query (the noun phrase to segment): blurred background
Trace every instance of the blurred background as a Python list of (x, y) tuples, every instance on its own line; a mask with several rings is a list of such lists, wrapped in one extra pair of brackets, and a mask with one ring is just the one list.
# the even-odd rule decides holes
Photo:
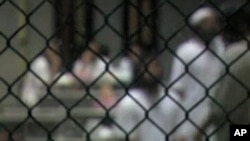
[[(101, 137), (95, 140), (104, 140), (106, 133), (96, 132), (101, 119), (107, 118), (100, 123), (109, 126), (109, 119), (112, 115), (105, 115), (104, 107), (109, 107), (115, 99), (119, 99), (126, 92), (126, 88), (136, 86), (135, 77), (139, 75), (135, 67), (144, 59), (142, 54), (156, 54), (155, 57), (159, 58), (164, 67), (163, 82), (167, 84), (172, 64), (173, 52), (183, 42), (189, 38), (196, 36), (187, 24), (187, 19), (196, 9), (204, 5), (215, 6), (218, 11), (226, 1), (240, 6), (247, 0), (212, 0), (208, 1), (202, 0), (1, 0), (0, 5), (0, 57), (0, 113), (1, 141), (6, 141), (9, 135), (16, 141), (39, 140), (83, 140), (83, 137), (93, 138), (85, 135), (89, 130)], [(55, 67), (53, 76), (49, 75), (47, 81), (44, 70), (43, 60), (38, 60), (44, 54), (49, 59), (48, 63), (51, 68)], [(81, 61), (92, 60), (94, 58), (98, 60), (97, 64), (90, 67), (87, 75), (81, 74), (80, 70), (85, 67), (81, 65)], [(35, 91), (40, 94), (39, 98), (26, 98), (20, 99), (25, 88), (29, 90), (38, 87)], [(31, 77), (37, 77), (43, 80), (35, 86), (28, 86), (39, 81)], [(41, 62), (37, 64), (36, 70), (31, 67), (37, 60)], [(47, 53), (48, 48), (52, 53)], [(13, 134), (5, 134), (9, 131)]]
[[(63, 43), (62, 55), (66, 60), (70, 62), (74, 61), (79, 54), (79, 50), (83, 50), (87, 40), (93, 39), (97, 40), (100, 44), (108, 48), (110, 52), (110, 56), (114, 56), (131, 43), (139, 41), (154, 49), (162, 48), (166, 46), (166, 41), (178, 30), (185, 25), (186, 16), (187, 16), (205, 2), (201, 0), (184, 1), (178, 0), (167, 2), (163, 0), (149, 1), (151, 0), (136, 0), (124, 1), (120, 0), (112, 1), (93, 0), (93, 1), (76, 0), (72, 1), (68, 0), (39, 0), (35, 1), (27, 0), (21, 1), (13, 0), (11, 1), (3, 1), (1, 5), (1, 18), (4, 19), (0, 24), (1, 28), (1, 48), (3, 49), (9, 45), (11, 46), (23, 55), (29, 60), (36, 56), (40, 51), (46, 47), (46, 41), (53, 37), (58, 37), (62, 39)], [(1, 57), (1, 64), (7, 65), (1, 69), (1, 76), (11, 82), (23, 72), (25, 68), (25, 62), (15, 53), (9, 49)], [(188, 27), (184, 27), (181, 31), (167, 42), (170, 47), (175, 47), (193, 34)], [(226, 0), (214, 0), (213, 3), (218, 6)], [(168, 61), (171, 55), (161, 55), (167, 57), (163, 59)], [(9, 66), (9, 61), (13, 62)], [(172, 65), (166, 63), (165, 66)], [(183, 12), (179, 13), (178, 9)], [(168, 73), (166, 73), (166, 79)]]

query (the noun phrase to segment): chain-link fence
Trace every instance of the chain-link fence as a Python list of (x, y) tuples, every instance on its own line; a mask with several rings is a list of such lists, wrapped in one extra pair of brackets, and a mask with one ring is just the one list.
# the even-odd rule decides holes
[[(247, 17), (250, 13), (248, 0), (136, 0), (10, 0), (1, 0), (0, 5), (0, 16), (2, 20), (0, 24), (0, 65), (0, 141), (54, 140), (58, 141), (107, 140), (137, 140), (141, 141), (166, 140), (180, 141), (193, 140), (217, 140), (217, 136), (227, 136), (226, 129), (230, 123), (244, 124), (249, 123), (248, 116), (249, 83), (248, 72), (249, 65), (248, 56), (249, 22)], [(244, 9), (246, 13), (241, 16), (236, 14)], [(225, 141), (229, 139), (225, 137)]]

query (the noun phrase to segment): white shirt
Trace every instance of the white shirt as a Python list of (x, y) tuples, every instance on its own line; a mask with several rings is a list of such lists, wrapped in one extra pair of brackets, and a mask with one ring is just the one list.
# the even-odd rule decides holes
[(49, 63), (45, 57), (43, 56), (39, 56), (31, 63), (31, 67), (30, 69), (34, 72), (28, 72), (26, 75), (21, 94), (21, 96), (24, 102), (28, 104), (29, 106), (33, 106), (39, 100), (40, 96), (39, 94), (40, 90), (41, 87), (44, 86), (44, 83), (48, 83), (50, 80), (50, 68)]
[[(181, 91), (184, 95), (184, 101), (180, 104), (187, 110), (189, 110), (194, 107), (196, 107), (189, 112), (189, 117), (195, 124), (199, 125), (202, 121), (208, 114), (209, 106), (208, 104), (210, 100), (206, 96), (206, 89), (213, 85), (219, 78), (221, 69), (223, 66), (222, 62), (212, 53), (214, 53), (220, 57), (222, 57), (224, 52), (224, 45), (222, 40), (220, 36), (217, 36), (211, 43), (209, 47), (213, 52), (207, 50), (204, 44), (198, 40), (193, 39), (184, 43), (178, 48), (177, 52), (177, 56), (183, 60), (181, 62), (178, 58), (174, 58), (173, 66), (169, 85), (170, 84), (173, 83), (172, 87), (170, 89), (177, 91)], [(177, 134), (184, 136), (187, 141), (189, 140), (192, 141), (193, 134), (195, 133), (196, 127), (191, 123), (187, 120), (185, 124), (183, 124)], [(209, 95), (214, 93), (215, 87), (213, 87), (208, 91)], [(195, 105), (201, 100), (205, 97), (207, 98), (200, 103), (201, 104)], [(187, 73), (184, 66), (188, 66), (188, 71)], [(180, 77), (179, 81), (177, 79)]]
[[(164, 133), (168, 133), (179, 123), (175, 119), (179, 116), (174, 113), (180, 114), (182, 112), (174, 112), (177, 110), (181, 110), (178, 105), (174, 102), (167, 96), (161, 100), (158, 105), (148, 112), (148, 117), (147, 119), (145, 116), (146, 110), (148, 110), (159, 100), (165, 95), (166, 95), (163, 89), (160, 89), (159, 95), (149, 95), (141, 89), (135, 89), (128, 92), (130, 95), (125, 96), (118, 106), (115, 120), (117, 124), (127, 132), (127, 133), (132, 132), (129, 136), (131, 140), (132, 139), (142, 141), (165, 141), (166, 138)], [(126, 133), (121, 132), (120, 135), (122, 134), (125, 138)], [(173, 99), (178, 98), (174, 94), (170, 94), (175, 98)], [(159, 126), (162, 130), (162, 131), (156, 127)], [(151, 122), (148, 118), (150, 118), (154, 123)], [(138, 126), (134, 131), (133, 129), (138, 125)], [(157, 126), (153, 124), (157, 124)]]
[[(79, 59), (76, 61), (73, 67), (73, 71), (76, 76), (84, 82), (87, 83), (91, 83), (95, 81), (104, 71), (105, 73), (106, 68), (106, 64), (103, 60), (96, 58), (96, 60), (88, 64)], [(80, 74), (83, 73), (84, 73), (84, 75)]]

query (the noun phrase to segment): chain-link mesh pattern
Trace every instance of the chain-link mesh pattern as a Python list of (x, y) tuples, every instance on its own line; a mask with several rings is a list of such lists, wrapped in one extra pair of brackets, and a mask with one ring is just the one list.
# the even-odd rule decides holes
[[(226, 15), (221, 6), (225, 1), (207, 0), (194, 0), (190, 1), (174, 0), (118, 0), (100, 1), (82, 0), (24, 0), (20, 1), (14, 0), (2, 0), (0, 4), (1, 18), (5, 25), (1, 24), (0, 41), (1, 39), (0, 59), (3, 68), (0, 77), (1, 96), (0, 101), (0, 140), (10, 140), (14, 141), (39, 139), (44, 140), (105, 140), (105, 137), (95, 139), (99, 126), (114, 127), (125, 135), (121, 138), (112, 136), (112, 140), (131, 140), (131, 137), (141, 124), (148, 121), (162, 133), (166, 135), (166, 141), (188, 120), (200, 133), (205, 135), (208, 141), (228, 120), (230, 123), (230, 115), (247, 101), (247, 96), (230, 111), (225, 110), (215, 98), (210, 95), (210, 91), (227, 76), (231, 77), (234, 81), (249, 93), (249, 87), (230, 71), (231, 67), (247, 53), (248, 48), (228, 64), (215, 51), (208, 47), (202, 51), (187, 64), (176, 52), (176, 46), (194, 36), (203, 37), (189, 23), (190, 16), (200, 8), (204, 6), (209, 6), (215, 9), (223, 23), (216, 35), (220, 35), (228, 26), (230, 22), (230, 16)], [(216, 104), (224, 113), (227, 117), (225, 121), (216, 126), (212, 133), (208, 134), (194, 121), (189, 117), (189, 113), (208, 99)], [(225, 73), (219, 76), (213, 83), (208, 86), (191, 73), (189, 67), (206, 52), (210, 52), (225, 68)], [(185, 117), (172, 129), (167, 133), (157, 122), (150, 118), (150, 112), (161, 102), (167, 97), (185, 112)], [(172, 87), (187, 74), (205, 91), (205, 95), (196, 103), (187, 109), (173, 97), (168, 94)], [(143, 104), (130, 93), (130, 89), (135, 88), (145, 74), (149, 75), (153, 81), (165, 89), (165, 95), (159, 99), (149, 108), (145, 108)], [(118, 106), (126, 97), (130, 97), (145, 113), (145, 117), (138, 122), (134, 128), (128, 132), (114, 119), (116, 115), (114, 112)], [(93, 53), (105, 66), (91, 82), (84, 82), (74, 71), (75, 63), (83, 50)], [(168, 85), (150, 72), (149, 65), (159, 57), (163, 63), (165, 81), (171, 76), (170, 71), (172, 59), (176, 59), (184, 65), (186, 71)], [(124, 54), (134, 56), (139, 62), (140, 70), (129, 83), (121, 79), (121, 74), (114, 73), (112, 67), (118, 64)], [(22, 92), (29, 78), (42, 87), (34, 91), (39, 94), (38, 100), (31, 104), (22, 98)], [(49, 52), (60, 58), (53, 57), (48, 64), (59, 63), (53, 60), (60, 60), (61, 67), (55, 69), (55, 79), (51, 79), (51, 74), (45, 79), (41, 70), (44, 64), (40, 56), (49, 57)], [(99, 94), (103, 84), (115, 83), (115, 92), (118, 96), (111, 106), (107, 106)], [(136, 41), (143, 44), (146, 56), (151, 56), (147, 60), (129, 46)], [(99, 41), (109, 46), (110, 53), (108, 55), (93, 48)], [(248, 1), (240, 0), (236, 2), (231, 1), (227, 2), (237, 6), (236, 12), (248, 6)], [(39, 60), (38, 71), (31, 67)], [(62, 80), (66, 76), (70, 76), (71, 80)], [(72, 80), (71, 86), (64, 86)], [(204, 43), (209, 46), (211, 39)], [(105, 81), (107, 76), (113, 80)], [(63, 83), (62, 86), (57, 86), (59, 82)], [(94, 102), (99, 108), (93, 107)], [(91, 129), (87, 123), (92, 123)], [(59, 50), (53, 46), (60, 46)], [(109, 56), (109, 60), (102, 56)], [(247, 39), (243, 34), (241, 38)], [(37, 86), (31, 85), (30, 89)], [(97, 68), (90, 70), (95, 72)]]

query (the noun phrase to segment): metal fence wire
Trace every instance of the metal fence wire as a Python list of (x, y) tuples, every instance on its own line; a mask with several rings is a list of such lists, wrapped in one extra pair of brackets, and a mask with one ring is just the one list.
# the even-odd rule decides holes
[[(57, 141), (104, 140), (160, 140), (159, 136), (163, 136), (164, 140), (184, 141), (192, 137), (198, 141), (198, 135), (203, 136), (204, 140), (216, 140), (215, 135), (219, 136), (227, 124), (249, 123), (248, 119), (241, 121), (242, 113), (247, 114), (247, 106), (249, 94), (247, 67), (250, 62), (246, 62), (249, 51), (247, 47), (242, 51), (233, 50), (231, 55), (221, 55), (209, 46), (217, 36), (224, 36), (225, 30), (230, 29), (239, 36), (232, 38), (233, 43), (225, 41), (226, 51), (237, 40), (242, 39), (247, 41), (249, 38), (242, 32), (237, 30), (241, 25), (231, 25), (233, 14), (249, 7), (249, 0), (226, 1), (222, 0), (153, 0), (73, 0), (1, 0), (0, 5), (1, 29), (0, 36), (1, 40), (0, 55), (1, 64), (0, 85), (0, 141), (53, 140)], [(189, 20), (200, 8), (209, 7), (215, 11), (219, 28), (215, 33), (206, 38), (198, 25), (193, 26)], [(149, 96), (149, 102), (143, 100), (149, 92), (159, 93), (153, 90), (162, 86), (164, 90), (164, 96), (156, 100), (157, 95)], [(209, 133), (205, 127), (205, 122), (208, 118), (208, 124), (216, 123)], [(229, 5), (237, 8), (230, 10), (231, 14), (224, 8)], [(204, 50), (187, 50), (198, 45)], [(188, 49), (181, 53), (177, 51), (183, 45)], [(211, 21), (207, 20), (200, 23), (210, 27)], [(216, 96), (212, 93), (221, 94), (228, 92), (228, 96)], [(224, 118), (221, 121), (215, 118), (215, 123), (212, 119), (218, 115)], [(213, 56), (211, 60), (203, 60), (208, 55)], [(122, 63), (128, 63), (131, 67), (122, 67)], [(88, 64), (82, 60), (89, 60), (96, 63)], [(171, 110), (171, 104), (176, 106), (178, 110)], [(88, 75), (80, 72), (84, 70), (89, 70)], [(173, 69), (178, 63), (183, 67)], [(191, 47), (184, 45), (194, 41)], [(234, 56), (230, 61), (226, 60), (228, 56)], [(194, 95), (192, 100), (192, 94), (201, 93), (199, 97)], [(214, 70), (219, 70), (217, 75), (213, 74)], [(136, 124), (127, 130), (131, 123)], [(183, 89), (176, 90), (180, 84)], [(236, 65), (238, 61), (245, 64)], [(214, 60), (219, 65), (213, 65)], [(144, 95), (138, 98), (136, 94)], [(187, 56), (192, 56), (190, 60)], [(178, 76), (174, 75), (180, 72)], [(173, 122), (174, 126), (170, 126)]]

